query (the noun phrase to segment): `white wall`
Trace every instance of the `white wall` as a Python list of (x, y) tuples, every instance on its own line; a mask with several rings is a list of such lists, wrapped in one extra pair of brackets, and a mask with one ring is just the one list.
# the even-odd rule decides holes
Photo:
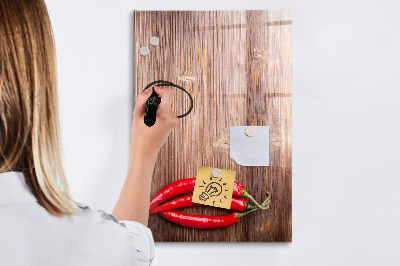
[(399, 94), (400, 74), (399, 1), (355, 1), (343, 0), (321, 1), (225, 1), (204, 0), (200, 1), (70, 0), (47, 0), (55, 34), (58, 54), (60, 103), (66, 168), (73, 195), (76, 199), (93, 207), (111, 212), (125, 177), (129, 153), (130, 120), (133, 103), (133, 9), (163, 10), (266, 9), (291, 9), (293, 13), (293, 230), (293, 243), (245, 243), (239, 244), (193, 243), (157, 244), (155, 265), (380, 265), (400, 265), (399, 247), (400, 233), (400, 174), (400, 143)]

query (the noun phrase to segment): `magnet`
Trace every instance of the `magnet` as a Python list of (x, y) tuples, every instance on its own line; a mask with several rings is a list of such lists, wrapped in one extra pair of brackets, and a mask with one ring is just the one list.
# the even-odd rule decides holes
[(216, 168), (212, 170), (212, 173), (211, 173), (214, 178), (219, 178), (222, 174), (220, 169)]
[(154, 46), (160, 45), (159, 44), (159, 38), (155, 36), (152, 36), (150, 39), (150, 44)]
[(254, 136), (255, 133), (255, 129), (252, 127), (247, 127), (245, 130), (245, 134), (250, 137)]
[(149, 50), (147, 46), (142, 46), (139, 50), (139, 54), (143, 56), (147, 56), (149, 54)]

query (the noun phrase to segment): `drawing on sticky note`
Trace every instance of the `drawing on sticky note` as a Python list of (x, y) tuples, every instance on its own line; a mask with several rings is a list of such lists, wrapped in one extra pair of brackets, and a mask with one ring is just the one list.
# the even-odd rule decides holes
[[(205, 189), (205, 191), (200, 194), (199, 199), (205, 201), (211, 197), (219, 196), (221, 194), (222, 190), (222, 185), (216, 182), (210, 182)], [(201, 187), (205, 187), (203, 186), (198, 186)], [(206, 184), (204, 181), (203, 182)]]
[(220, 174), (217, 178), (212, 175), (213, 168), (209, 167), (204, 167), (200, 166), (198, 168), (192, 202), (198, 203), (211, 206), (225, 208), (229, 209), (231, 204), (233, 189), (235, 178), (236, 172), (220, 169), (219, 168)]

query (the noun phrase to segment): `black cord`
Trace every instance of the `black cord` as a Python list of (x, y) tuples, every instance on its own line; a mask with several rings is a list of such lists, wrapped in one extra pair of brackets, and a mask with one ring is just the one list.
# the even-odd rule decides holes
[(158, 80), (150, 83), (143, 89), (143, 91), (149, 88), (154, 85), (155, 86), (168, 86), (175, 87), (181, 90), (186, 93), (189, 97), (191, 102), (191, 105), (188, 111), (185, 113), (181, 115), (177, 116), (177, 118), (182, 118), (186, 116), (192, 111), (193, 107), (193, 99), (189, 92), (182, 87), (171, 82), (162, 80)]

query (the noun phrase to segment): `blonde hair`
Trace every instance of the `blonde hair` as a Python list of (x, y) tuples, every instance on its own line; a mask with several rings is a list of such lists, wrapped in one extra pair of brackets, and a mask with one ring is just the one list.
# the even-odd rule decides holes
[(0, 0), (0, 172), (15, 171), (23, 172), (27, 183), (40, 204), (51, 214), (57, 216), (72, 215), (77, 207), (70, 195), (63, 168), (59, 124), (55, 47), (51, 24), (44, 0)]

